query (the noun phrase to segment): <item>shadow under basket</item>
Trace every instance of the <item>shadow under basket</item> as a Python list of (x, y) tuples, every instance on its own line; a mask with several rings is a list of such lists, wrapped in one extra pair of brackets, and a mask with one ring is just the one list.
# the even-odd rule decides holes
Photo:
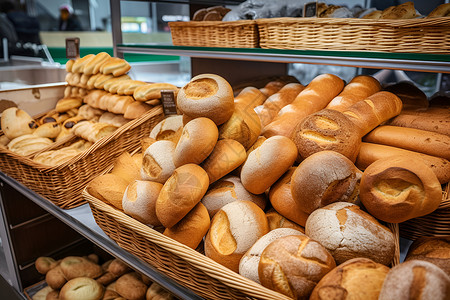
[(82, 204), (86, 203), (82, 195), (83, 188), (94, 178), (101, 174), (105, 169), (109, 167), (116, 158), (126, 151), (131, 152), (137, 149), (141, 146), (141, 139), (149, 135), (152, 129), (163, 117), (161, 106), (157, 106), (139, 118), (132, 120), (118, 129), (111, 135), (101, 139), (95, 143), (88, 149), (82, 152), (71, 159), (59, 165), (52, 167), (35, 162), (31, 158), (18, 155), (5, 148), (0, 148), (0, 170), (4, 173), (8, 175), (49, 200), (61, 208), (68, 209), (76, 207)]
[[(96, 222), (102, 230), (122, 248), (146, 262), (162, 273), (206, 299), (258, 299), (275, 300), (292, 299), (284, 295), (269, 289), (228, 269), (197, 251), (190, 248), (162, 234), (127, 215), (121, 211), (92, 196), (84, 188), (83, 195), (88, 202)], [(397, 224), (388, 224), (396, 238), (395, 257), (391, 265), (398, 265), (400, 256), (398, 229)]]

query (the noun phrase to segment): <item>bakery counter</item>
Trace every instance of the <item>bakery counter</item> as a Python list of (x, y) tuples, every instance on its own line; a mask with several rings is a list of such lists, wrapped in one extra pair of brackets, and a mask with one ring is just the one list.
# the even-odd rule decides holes
[(89, 205), (85, 204), (69, 210), (63, 210), (54, 204), (10, 177), (0, 171), (0, 186), (2, 190), (7, 189), (13, 189), (22, 196), (36, 204), (41, 208), (55, 217), (107, 252), (115, 257), (123, 260), (134, 269), (148, 276), (153, 281), (161, 285), (178, 297), (184, 299), (202, 299), (199, 296), (162, 274), (152, 267), (133, 255), (122, 249), (104, 233), (96, 223), (91, 212)]

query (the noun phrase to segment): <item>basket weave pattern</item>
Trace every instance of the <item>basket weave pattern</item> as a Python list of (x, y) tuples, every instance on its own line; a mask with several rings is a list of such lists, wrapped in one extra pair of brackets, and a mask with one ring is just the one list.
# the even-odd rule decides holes
[(371, 20), (348, 18), (275, 18), (256, 20), (259, 32), (261, 48), (276, 49), (309, 50), (335, 50), (416, 53), (448, 54), (450, 48), (450, 18), (411, 19), (403, 20)]
[(140, 143), (142, 138), (149, 135), (151, 130), (162, 118), (162, 108), (159, 106), (152, 109), (140, 118), (136, 119), (117, 129), (113, 134), (98, 141), (89, 148), (61, 165), (51, 167), (35, 162), (31, 158), (18, 155), (5, 148), (0, 148), (0, 170), (49, 200), (58, 206), (65, 209), (73, 208), (82, 204), (86, 203), (82, 197), (81, 192), (88, 182), (100, 174), (121, 154), (126, 151), (130, 152), (140, 147)]

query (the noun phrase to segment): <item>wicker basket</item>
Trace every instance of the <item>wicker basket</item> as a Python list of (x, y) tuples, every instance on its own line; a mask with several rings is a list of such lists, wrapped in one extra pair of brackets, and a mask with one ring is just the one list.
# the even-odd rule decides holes
[(149, 111), (141, 117), (131, 121), (116, 130), (113, 134), (98, 141), (89, 148), (71, 159), (58, 166), (51, 167), (35, 162), (31, 158), (18, 155), (5, 148), (0, 148), (0, 170), (46, 198), (58, 206), (65, 209), (73, 208), (82, 204), (86, 203), (82, 197), (81, 192), (88, 182), (101, 173), (121, 154), (126, 151), (130, 152), (140, 147), (141, 138), (149, 135), (151, 130), (163, 117), (161, 106), (157, 106)]
[(271, 19), (260, 19), (256, 21), (259, 32), (261, 48), (304, 50), (333, 50), (356, 51), (387, 52), (448, 54), (450, 50), (450, 18), (411, 19), (403, 20), (370, 20), (350, 18), (275, 18)]
[[(291, 299), (283, 295), (262, 286), (244, 277), (217, 263), (200, 253), (154, 230), (113, 207), (92, 196), (84, 188), (83, 195), (89, 203), (95, 220), (102, 230), (122, 248), (143, 260), (182, 285), (190, 289), (199, 295), (207, 299)], [(400, 252), (397, 224), (388, 224), (396, 237), (395, 257), (392, 263), (394, 265), (398, 264)]]
[(179, 22), (169, 22), (172, 36), (173, 45), (178, 46), (216, 47), (241, 48), (255, 48), (259, 47), (258, 30), (256, 26), (256, 22), (252, 20), (245, 20), (241, 21), (231, 21), (227, 22), (217, 21), (201, 21)]
[(412, 240), (416, 239), (423, 236), (450, 236), (450, 184), (447, 184), (443, 191), (443, 198), (441, 203), (439, 207), (435, 211), (430, 214), (417, 218), (412, 219), (402, 223), (400, 223), (400, 236)]

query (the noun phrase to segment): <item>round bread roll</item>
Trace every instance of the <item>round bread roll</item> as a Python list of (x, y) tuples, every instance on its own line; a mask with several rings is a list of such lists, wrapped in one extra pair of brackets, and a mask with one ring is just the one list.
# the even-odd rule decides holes
[(358, 299), (377, 300), (384, 281), (390, 269), (382, 264), (376, 263), (369, 259), (365, 258), (354, 258), (338, 266), (332, 270), (321, 279), (314, 289), (309, 300), (322, 300), (329, 299), (332, 294), (335, 299)]
[(46, 300), (48, 294), (54, 291), (50, 286), (45, 286), (34, 294), (31, 299), (34, 300)]
[(409, 248), (406, 256), (405, 261), (414, 260), (416, 259), (430, 262), (438, 266), (450, 276), (450, 236), (434, 236), (432, 237), (421, 237), (417, 239), (411, 244)]
[(311, 213), (306, 222), (305, 231), (306, 235), (322, 244), (326, 248), (328, 249), (335, 259), (338, 265), (353, 258), (361, 257), (371, 259), (376, 262), (387, 266), (392, 260), (394, 256), (395, 246), (395, 238), (393, 233), (386, 227), (380, 224), (377, 220), (354, 204), (345, 202), (337, 202), (318, 209)]
[(209, 183), (211, 184), (234, 170), (238, 167), (245, 161), (246, 157), (246, 152), (244, 147), (238, 142), (234, 140), (230, 139), (224, 139), (218, 141), (210, 155), (203, 161), (202, 165), (203, 169), (207, 172), (209, 179)]
[(65, 278), (69, 280), (79, 277), (83, 277), (96, 278), (102, 275), (103, 271), (101, 266), (83, 257), (73, 256), (70, 256), (63, 258), (59, 265), (60, 266)]
[(49, 257), (38, 257), (35, 262), (35, 267), (38, 272), (45, 275), (48, 271), (55, 267), (60, 263), (58, 262), (56, 262), (53, 258)]
[(244, 255), (241, 259), (239, 265), (239, 274), (258, 283), (260, 283), (258, 272), (258, 268), (260, 260), (261, 255), (264, 250), (270, 243), (279, 238), (290, 235), (303, 235), (303, 233), (297, 230), (290, 228), (276, 228), (278, 229), (271, 230), (266, 234), (256, 241), (253, 245)]
[(117, 277), (119, 277), (131, 271), (131, 268), (121, 260), (116, 258), (117, 259), (110, 260), (112, 261), (108, 264), (107, 271), (113, 274)]
[(354, 162), (358, 154), (361, 143), (361, 137), (358, 133), (358, 130), (352, 122), (342, 113), (338, 111), (330, 109), (324, 109), (305, 118), (297, 125), (292, 137), (298, 149), (299, 154), (303, 159), (315, 153), (326, 150), (331, 150), (342, 154)]
[(254, 203), (264, 210), (266, 206), (266, 200), (264, 194), (256, 195), (251, 193), (246, 190), (242, 184), (239, 177), (231, 175), (228, 175), (220, 179), (210, 186), (210, 188), (201, 201), (208, 211), (211, 218), (225, 205), (234, 201), (243, 200), (250, 201)]
[(176, 145), (173, 158), (174, 164), (177, 167), (188, 163), (199, 164), (205, 160), (212, 152), (217, 142), (218, 136), (218, 129), (214, 122), (207, 118), (202, 117), (194, 119), (186, 124), (183, 129), (181, 136)]
[(60, 266), (59, 265), (51, 269), (46, 273), (45, 278), (46, 283), (53, 289), (61, 289), (67, 281), (67, 280), (64, 275)]
[(232, 87), (230, 85), (223, 77), (213, 74), (203, 74), (193, 77), (190, 82), (182, 88), (180, 90), (177, 96), (177, 107), (185, 114), (193, 118), (202, 117), (206, 117), (212, 120), (217, 126), (224, 123), (232, 116), (234, 109), (234, 99)]
[(280, 214), (290, 220), (304, 227), (309, 214), (305, 213), (301, 208), (297, 206), (297, 202), (295, 202), (292, 196), (291, 189), (291, 178), (296, 168), (292, 167), (273, 185), (272, 185), (269, 191), (269, 199), (274, 209)]
[(147, 291), (147, 287), (142, 280), (140, 275), (136, 272), (132, 272), (123, 275), (117, 279), (115, 286), (116, 292), (126, 299), (131, 300), (140, 300), (144, 299)]
[(166, 140), (161, 140), (154, 143), (147, 148), (144, 153), (142, 165), (141, 170), (141, 176), (142, 180), (148, 180), (158, 182), (164, 184), (169, 177), (171, 176), (175, 169), (175, 166), (173, 160), (175, 145), (173, 142)]
[(216, 213), (211, 222), (211, 226), (205, 238), (205, 255), (215, 261), (236, 272), (239, 272), (239, 263), (241, 258), (245, 253), (259, 238), (269, 232), (268, 222), (263, 210), (253, 203), (249, 201), (235, 201), (224, 206)]
[(318, 208), (323, 207), (334, 202), (348, 202), (355, 203), (357, 199), (359, 191), (359, 184), (362, 174), (348, 158), (338, 152), (330, 151), (323, 151), (312, 154), (302, 161), (296, 169), (291, 178), (291, 188), (292, 196), (298, 207), (308, 215)]
[(183, 126), (183, 115), (176, 115), (174, 116), (170, 116), (165, 119), (161, 121), (154, 127), (150, 133), (149, 137), (150, 137), (156, 140), (169, 140), (177, 144), (182, 132)]
[(304, 228), (301, 226), (289, 220), (280, 214), (275, 210), (272, 208), (266, 212), (266, 216), (268, 220), (269, 226), (269, 230), (273, 230), (279, 228), (291, 228), (303, 233), (304, 233)]
[(410, 219), (429, 214), (438, 208), (442, 199), (442, 188), (434, 172), (426, 165), (421, 160), (414, 157), (402, 156), (393, 156), (385, 159), (380, 159), (371, 164), (365, 171), (361, 179), (360, 196), (361, 201), (364, 205), (370, 214), (379, 219), (387, 222), (396, 223), (400, 223)]
[(28, 134), (32, 134), (34, 130), (38, 127), (36, 123), (30, 115), (25, 111), (16, 107), (10, 107), (3, 111), (1, 117), (1, 128), (4, 134), (11, 140), (17, 137)]
[(268, 245), (261, 254), (258, 270), (259, 278), (263, 286), (281, 293), (295, 299), (307, 299), (318, 282), (324, 276), (334, 268), (336, 264), (332, 256), (322, 245), (315, 241), (304, 235), (290, 235), (277, 239)]
[(86, 277), (79, 277), (68, 281), (61, 289), (59, 296), (59, 299), (64, 300), (77, 300), (81, 299), (86, 300), (98, 300), (102, 299), (104, 292), (104, 287), (93, 279)]
[(434, 264), (425, 261), (417, 260), (412, 260), (400, 264), (392, 268), (387, 275), (380, 292), (378, 300), (396, 299), (400, 300), (413, 299), (422, 299), (445, 300), (449, 299), (450, 291), (450, 276)]
[(289, 138), (282, 136), (275, 136), (267, 139), (256, 149), (250, 153), (241, 170), (241, 179), (242, 183), (247, 190), (255, 194), (259, 194), (263, 193), (283, 175), (292, 165), (295, 161), (298, 155), (297, 149), (294, 143)]
[(127, 188), (123, 196), (122, 204), (124, 212), (139, 221), (145, 224), (149, 224), (155, 226), (160, 226), (161, 224), (156, 215), (156, 201), (163, 185), (159, 183), (150, 181), (134, 180)]
[(186, 164), (176, 169), (166, 182), (161, 190), (156, 202), (156, 214), (162, 225), (168, 229), (177, 223), (200, 201), (207, 191), (209, 184), (208, 175), (200, 166), (193, 164)]
[(90, 182), (88, 184), (86, 188), (88, 193), (97, 198), (105, 202), (110, 204), (119, 209), (122, 210), (122, 202), (123, 196), (128, 185), (128, 182), (124, 179), (114, 174), (105, 174), (99, 176), (95, 178)]
[(164, 230), (163, 234), (195, 250), (201, 242), (208, 231), (210, 227), (210, 218), (207, 210), (205, 206), (199, 201), (192, 210), (177, 223), (173, 226)]

